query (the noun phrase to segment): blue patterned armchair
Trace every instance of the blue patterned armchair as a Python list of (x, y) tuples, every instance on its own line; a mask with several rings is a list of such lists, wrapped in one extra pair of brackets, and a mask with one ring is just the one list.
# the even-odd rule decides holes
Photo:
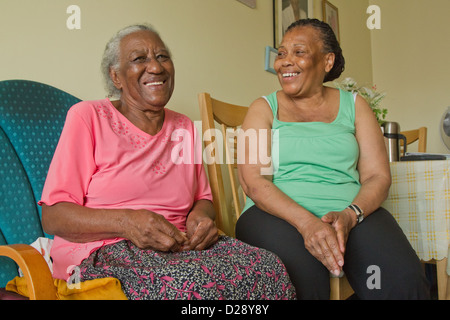
[(50, 272), (44, 259), (35, 249), (27, 245), (33, 242), (39, 237), (51, 237), (44, 233), (41, 224), (41, 208), (36, 204), (40, 198), (47, 172), (63, 126), (68, 109), (80, 100), (73, 96), (56, 88), (40, 83), (23, 80), (0, 81), (0, 240), (0, 288), (4, 288), (7, 282), (18, 275), (17, 264), (21, 269), (26, 277), (31, 299), (43, 298), (48, 299), (53, 297), (54, 293), (48, 291), (42, 287), (42, 283), (50, 281), (48, 290), (54, 290)]

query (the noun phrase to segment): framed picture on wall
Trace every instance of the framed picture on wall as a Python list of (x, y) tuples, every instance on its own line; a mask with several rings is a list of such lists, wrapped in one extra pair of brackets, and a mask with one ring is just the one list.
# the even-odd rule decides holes
[(290, 24), (300, 19), (309, 18), (313, 17), (313, 0), (273, 0), (274, 24), (274, 48), (278, 48), (282, 38), (286, 30)]
[(269, 46), (266, 46), (265, 53), (265, 70), (271, 73), (276, 74), (276, 72), (274, 69), (274, 63), (277, 56), (278, 52), (277, 50)]
[(333, 30), (338, 40), (339, 42), (340, 40), (339, 19), (338, 12), (338, 8), (326, 0), (323, 0), (323, 21), (329, 24)]

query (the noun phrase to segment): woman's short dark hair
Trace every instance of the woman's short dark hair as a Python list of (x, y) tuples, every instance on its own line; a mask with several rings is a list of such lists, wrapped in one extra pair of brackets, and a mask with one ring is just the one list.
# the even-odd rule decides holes
[(343, 72), (345, 68), (345, 60), (339, 43), (334, 32), (328, 24), (324, 22), (317, 19), (301, 19), (291, 24), (287, 29), (286, 33), (293, 29), (297, 27), (310, 26), (315, 28), (320, 31), (321, 37), (324, 47), (324, 51), (327, 53), (335, 53), (335, 60), (333, 68), (330, 71), (324, 78), (324, 82), (332, 81), (340, 77)]

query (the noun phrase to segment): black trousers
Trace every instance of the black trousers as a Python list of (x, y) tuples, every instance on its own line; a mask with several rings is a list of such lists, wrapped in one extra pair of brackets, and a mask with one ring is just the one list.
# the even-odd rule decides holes
[[(430, 299), (429, 285), (420, 261), (400, 227), (390, 213), (381, 207), (369, 216), (360, 224), (351, 230), (347, 243), (343, 268), (349, 282), (359, 299), (378, 299), (382, 300), (395, 299)], [(297, 292), (297, 299), (329, 299), (330, 293), (330, 273), (319, 261), (306, 250), (301, 234), (290, 224), (253, 206), (246, 211), (238, 220), (236, 227), (236, 237), (249, 244), (269, 250), (278, 255), (285, 265)]]

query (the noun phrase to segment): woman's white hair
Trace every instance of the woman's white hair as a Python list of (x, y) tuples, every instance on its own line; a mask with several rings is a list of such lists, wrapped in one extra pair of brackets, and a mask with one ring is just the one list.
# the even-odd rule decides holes
[(110, 76), (110, 72), (111, 68), (117, 70), (119, 69), (120, 46), (121, 40), (128, 35), (139, 31), (144, 30), (152, 32), (159, 36), (158, 32), (151, 26), (147, 24), (139, 24), (135, 25), (128, 26), (120, 30), (110, 39), (106, 45), (103, 55), (101, 65), (101, 71), (103, 76), (106, 92), (107, 90), (108, 97), (112, 97), (119, 98), (121, 93), (120, 90), (116, 88)]

